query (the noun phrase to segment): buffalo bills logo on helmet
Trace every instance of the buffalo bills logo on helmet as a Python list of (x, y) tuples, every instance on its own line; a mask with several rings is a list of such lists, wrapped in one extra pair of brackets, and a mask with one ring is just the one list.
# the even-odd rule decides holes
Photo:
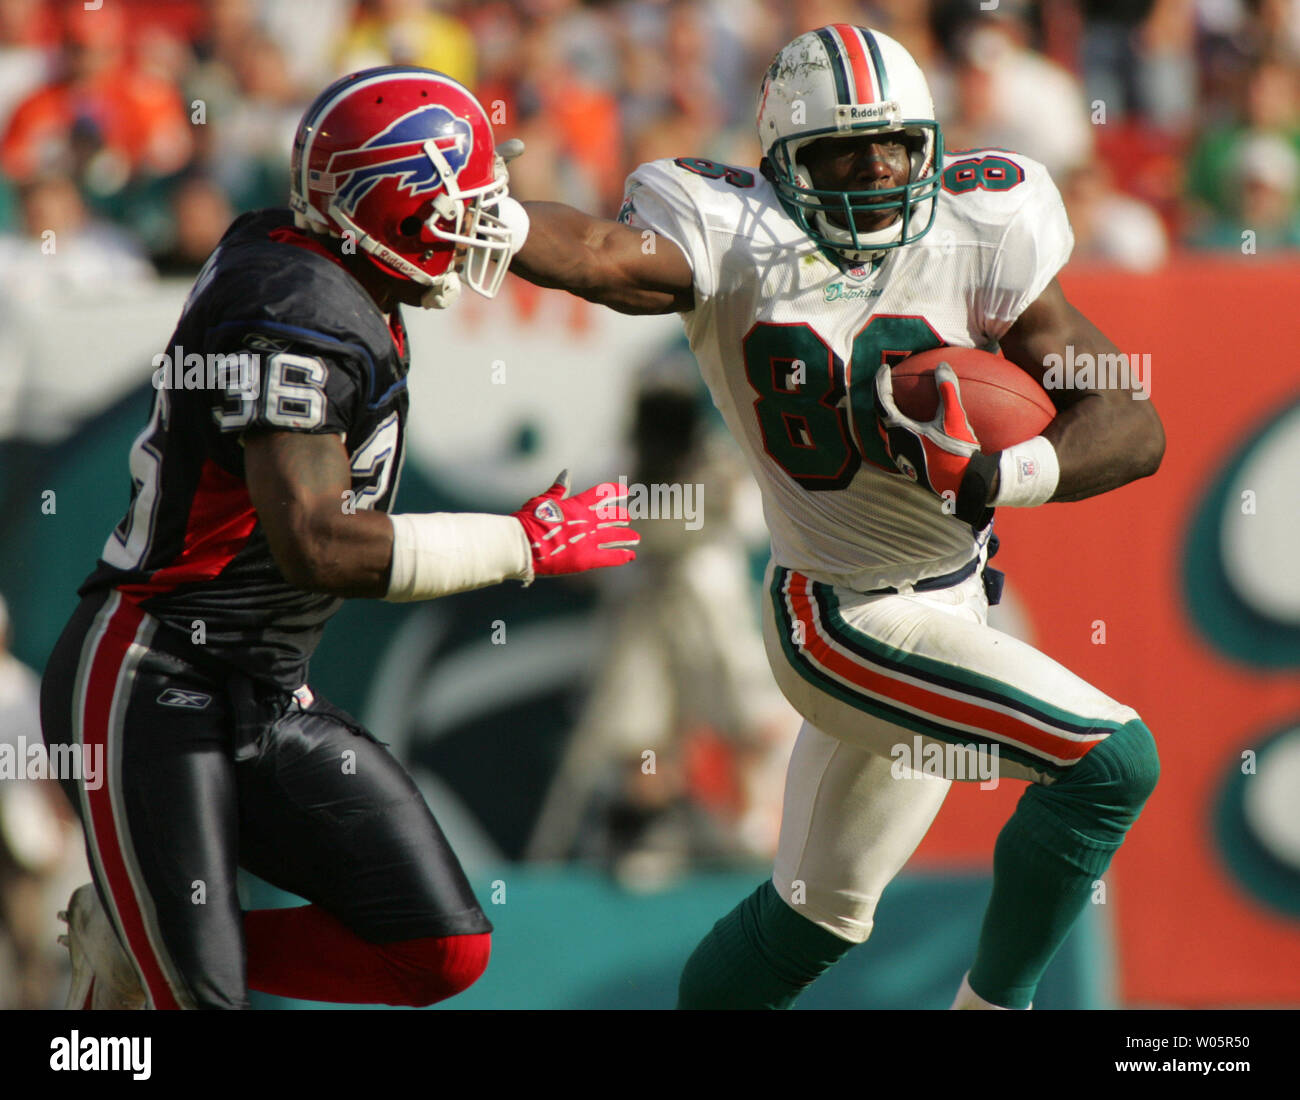
[(330, 177), (340, 208), (351, 216), (363, 198), (380, 180), (395, 177), (399, 188), (404, 188), (413, 196), (437, 191), (445, 185), (441, 168), (427, 152), (426, 143), (432, 141), (453, 175), (458, 175), (467, 163), (473, 147), (473, 134), (470, 124), (441, 105), (428, 105), (402, 116), (360, 148), (331, 155), (324, 175)]

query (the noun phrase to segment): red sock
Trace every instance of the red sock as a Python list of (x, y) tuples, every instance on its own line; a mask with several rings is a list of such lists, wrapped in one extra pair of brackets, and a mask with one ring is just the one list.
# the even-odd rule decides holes
[(245, 912), (244, 923), (247, 946), (247, 978), (250, 989), (283, 997), (337, 1003), (424, 1006), (450, 997), (469, 987), (485, 970), (490, 952), (490, 933), (423, 938), (384, 944), (369, 944), (315, 905)]

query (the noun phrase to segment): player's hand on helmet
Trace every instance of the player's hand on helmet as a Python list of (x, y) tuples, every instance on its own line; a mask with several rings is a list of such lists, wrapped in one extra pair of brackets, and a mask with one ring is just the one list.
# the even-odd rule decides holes
[(523, 526), (532, 554), (532, 575), (525, 578), (528, 583), (535, 576), (567, 574), (628, 563), (633, 560), (641, 536), (629, 526), (626, 494), (610, 483), (594, 487), (574, 497), (569, 497), (569, 475), (566, 469), (545, 493), (531, 499), (514, 516)]
[(969, 522), (978, 522), (986, 508), (986, 499), (972, 499), (970, 482), (964, 495), (962, 489), (973, 462), (982, 470), (991, 463), (996, 467), (996, 458), (980, 455), (980, 444), (962, 405), (959, 380), (948, 363), (942, 363), (934, 370), (939, 402), (934, 417), (925, 423), (903, 415), (894, 402), (891, 371), (886, 365), (876, 373), (876, 389), (878, 428), (890, 456), (901, 473), (952, 502), (955, 514)]

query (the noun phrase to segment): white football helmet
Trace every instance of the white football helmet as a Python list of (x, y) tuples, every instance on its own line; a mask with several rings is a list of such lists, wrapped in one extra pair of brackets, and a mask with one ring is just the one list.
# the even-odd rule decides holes
[[(932, 226), (937, 209), (943, 151), (942, 137), (925, 77), (912, 57), (899, 43), (880, 32), (847, 24), (833, 24), (801, 35), (777, 53), (764, 78), (757, 117), (760, 142), (765, 154), (765, 171), (790, 214), (815, 241), (851, 261), (860, 262), (922, 238)], [(817, 191), (798, 154), (806, 145), (821, 138), (857, 136), (864, 131), (903, 132), (912, 138), (910, 181), (905, 186), (873, 191)], [(900, 215), (887, 227), (870, 233), (856, 229), (856, 213), (879, 214), (893, 208)]]

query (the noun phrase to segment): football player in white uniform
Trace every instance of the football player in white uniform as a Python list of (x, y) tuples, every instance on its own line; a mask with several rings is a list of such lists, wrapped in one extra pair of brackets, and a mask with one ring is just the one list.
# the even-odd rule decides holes
[(878, 31), (839, 23), (801, 35), (777, 54), (762, 84), (757, 123), (765, 156), (759, 168), (736, 168), (687, 156), (643, 165), (630, 177), (619, 223), (553, 204), (526, 204), (532, 231), (512, 267), (519, 276), (631, 313), (679, 312), (711, 393), (761, 485), (773, 550), (765, 601), (765, 639), (775, 678), (805, 720), (789, 769), (775, 875), (713, 927), (687, 963), (679, 988), (682, 1007), (782, 1007), (871, 930), (877, 898), (923, 837), (953, 779), (983, 778), (979, 760), (1030, 784), (996, 841), (992, 893), (975, 956), (953, 1007), (1028, 1008), (1041, 976), (1155, 785), (1159, 767), (1153, 739), (1141, 719), (1034, 648), (987, 626), (993, 508), (1089, 498), (1155, 472), (1164, 450), (1163, 430), (1151, 402), (1112, 388), (1053, 390), (1058, 414), (1041, 436), (992, 456), (980, 455), (954, 373), (939, 368), (940, 410), (927, 424), (908, 419), (893, 403), (889, 367), (908, 354), (945, 346), (997, 350), (1041, 382), (1050, 355), (1116, 353), (1114, 345), (1064, 298), (1055, 278), (1074, 242), (1058, 191), (1040, 163), (1008, 151), (975, 150), (945, 155), (925, 77), (904, 48)]

